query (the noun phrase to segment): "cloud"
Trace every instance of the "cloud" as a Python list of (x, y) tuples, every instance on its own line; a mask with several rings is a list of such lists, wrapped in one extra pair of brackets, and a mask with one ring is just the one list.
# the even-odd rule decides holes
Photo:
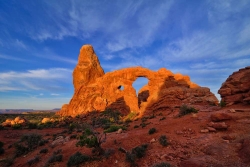
[(49, 94), (52, 96), (59, 96), (61, 94), (54, 93)]
[(0, 73), (0, 81), (1, 79), (0, 86), (1, 87), (0, 91), (23, 90), (23, 91), (40, 90), (52, 91), (55, 90), (61, 90), (65, 89), (62, 84), (66, 82), (66, 83), (70, 81), (69, 78), (73, 78), (71, 76), (72, 71), (68, 69), (60, 68), (53, 68), (49, 69), (44, 69), (30, 70), (23, 72), (12, 71)]
[(11, 60), (16, 61), (20, 61), (27, 62), (27, 60), (20, 58), (15, 57), (13, 56), (0, 54), (0, 59)]

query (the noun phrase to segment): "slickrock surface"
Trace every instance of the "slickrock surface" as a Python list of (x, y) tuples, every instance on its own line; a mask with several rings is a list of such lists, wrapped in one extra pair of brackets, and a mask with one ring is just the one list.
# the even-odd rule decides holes
[[(73, 80), (75, 91), (73, 96), (68, 105), (63, 105), (62, 109), (58, 114), (65, 116), (69, 115), (74, 116), (93, 111), (102, 111), (108, 108), (114, 109), (126, 114), (132, 111), (142, 114), (146, 112), (151, 112), (169, 109), (169, 113), (174, 108), (180, 106), (183, 104), (217, 104), (218, 101), (214, 94), (210, 92), (209, 88), (199, 86), (191, 81), (189, 77), (178, 73), (174, 74), (169, 70), (162, 68), (157, 71), (153, 71), (142, 67), (133, 67), (122, 69), (104, 74), (103, 70), (95, 53), (92, 46), (88, 45), (84, 45), (80, 51), (78, 63), (73, 73)], [(133, 83), (138, 77), (144, 77), (149, 80), (148, 84), (143, 87), (139, 92), (138, 98), (136, 92), (132, 85)]]

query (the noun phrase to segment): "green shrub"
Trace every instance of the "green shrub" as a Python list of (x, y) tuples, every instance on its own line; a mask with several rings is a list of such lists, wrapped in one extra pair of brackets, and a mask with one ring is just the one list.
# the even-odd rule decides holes
[(144, 156), (148, 146), (147, 144), (142, 144), (144, 145), (138, 146), (132, 149), (132, 153), (136, 155), (137, 158), (142, 158)]
[(21, 124), (15, 124), (11, 126), (13, 127), (11, 128), (16, 129), (21, 129), (22, 128)]
[(84, 155), (79, 152), (76, 153), (70, 157), (67, 163), (67, 166), (69, 167), (73, 166), (77, 166), (83, 163), (88, 161), (89, 159), (90, 161), (90, 157), (86, 155)]
[(40, 150), (40, 153), (47, 153), (48, 151), (48, 149), (46, 148), (44, 148)]
[(165, 135), (161, 135), (159, 139), (159, 143), (163, 146), (167, 146), (169, 144), (167, 140), (167, 137)]
[(78, 135), (74, 134), (70, 136), (70, 139), (76, 139), (78, 137), (76, 136)]
[(183, 104), (180, 108), (179, 115), (179, 117), (192, 113), (196, 113), (199, 111), (195, 109), (196, 108), (190, 107), (188, 106), (184, 104), (184, 106)]
[(220, 107), (225, 107), (226, 106), (226, 102), (225, 102), (221, 100), (219, 104)]
[(157, 131), (156, 130), (155, 128), (151, 128), (148, 132), (149, 134), (153, 134)]
[(0, 148), (2, 148), (4, 144), (4, 143), (0, 141)]
[(59, 155), (53, 154), (49, 159), (47, 163), (49, 164), (52, 163), (57, 162), (61, 162), (63, 158), (63, 156), (64, 155), (60, 154)]
[(137, 125), (135, 125), (134, 128), (139, 128), (139, 126)]
[(130, 119), (128, 120), (133, 120), (137, 117), (135, 116), (138, 116), (138, 113), (136, 112), (131, 112), (123, 119), (125, 120)]
[(22, 144), (16, 143), (15, 142), (15, 146), (14, 144), (16, 151), (15, 152), (15, 156), (18, 157), (25, 154), (29, 152), (29, 151), (28, 147), (23, 146)]
[(151, 167), (170, 167), (172, 166), (168, 163), (166, 162), (162, 162), (160, 163), (155, 164)]

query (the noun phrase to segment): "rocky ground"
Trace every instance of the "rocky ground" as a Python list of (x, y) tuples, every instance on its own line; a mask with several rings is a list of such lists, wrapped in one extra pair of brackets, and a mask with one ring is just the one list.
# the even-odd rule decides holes
[[(237, 104), (228, 107), (206, 106), (193, 106), (194, 108), (199, 109), (198, 113), (177, 117), (179, 109), (173, 110), (172, 114), (161, 112), (157, 113), (153, 116), (149, 115), (126, 124), (127, 129), (119, 132), (107, 133), (106, 140), (101, 146), (105, 151), (103, 155), (95, 156), (94, 160), (83, 163), (79, 166), (97, 166), (107, 167), (114, 166), (123, 167), (132, 165), (126, 159), (126, 151), (129, 152), (134, 148), (143, 144), (148, 144), (145, 154), (142, 158), (137, 158), (132, 166), (138, 166), (147, 167), (162, 162), (167, 162), (173, 166), (194, 167), (213, 166), (217, 167), (221, 166), (234, 167), (245, 167), (250, 166), (250, 106)], [(15, 130), (8, 128), (0, 131), (0, 139), (4, 144), (3, 148), (6, 152), (0, 155), (0, 166), (9, 166), (7, 162), (12, 162), (12, 166), (16, 167), (31, 166), (66, 166), (69, 159), (72, 155), (79, 151), (80, 153), (92, 156), (91, 148), (74, 146), (79, 141), (73, 137), (83, 133), (74, 129), (69, 135), (68, 127), (56, 127), (54, 128), (46, 128), (41, 130), (35, 129), (29, 129)], [(28, 153), (12, 159), (16, 151), (14, 143), (20, 140), (21, 136), (32, 133), (41, 134), (43, 139), (48, 142)], [(91, 120), (91, 115), (88, 116), (75, 118), (70, 121), (77, 122), (87, 122)], [(168, 145), (163, 147), (158, 140), (162, 135), (166, 135)], [(54, 155), (62, 155), (60, 162), (55, 162), (47, 163)], [(152, 134), (148, 134), (151, 128), (155, 128), (156, 132)], [(103, 129), (96, 127), (95, 131), (103, 132)], [(43, 149), (47, 149), (47, 153), (39, 153)], [(141, 126), (144, 122), (144, 127)]]

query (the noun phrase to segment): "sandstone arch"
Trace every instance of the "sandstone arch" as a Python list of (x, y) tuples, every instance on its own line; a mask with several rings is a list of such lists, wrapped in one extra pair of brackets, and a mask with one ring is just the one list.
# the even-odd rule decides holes
[[(153, 71), (143, 67), (131, 67), (122, 69), (104, 74), (97, 57), (94, 53), (93, 47), (89, 45), (86, 45), (81, 48), (78, 63), (75, 68), (73, 74), (73, 80), (75, 91), (73, 96), (68, 105), (64, 105), (62, 109), (58, 114), (63, 115), (69, 115), (74, 116), (95, 110), (102, 111), (109, 107), (126, 113), (131, 111), (141, 113), (148, 111), (152, 111), (169, 107), (179, 106), (183, 103), (218, 103), (217, 98), (212, 94), (208, 88), (201, 87), (190, 81), (190, 78), (181, 74), (174, 74), (169, 70), (162, 68), (157, 71)], [(145, 100), (142, 100), (139, 106), (136, 91), (131, 84), (139, 77), (144, 77), (148, 79), (148, 84), (143, 87), (140, 91), (140, 98)], [(123, 90), (119, 89), (123, 85)]]

